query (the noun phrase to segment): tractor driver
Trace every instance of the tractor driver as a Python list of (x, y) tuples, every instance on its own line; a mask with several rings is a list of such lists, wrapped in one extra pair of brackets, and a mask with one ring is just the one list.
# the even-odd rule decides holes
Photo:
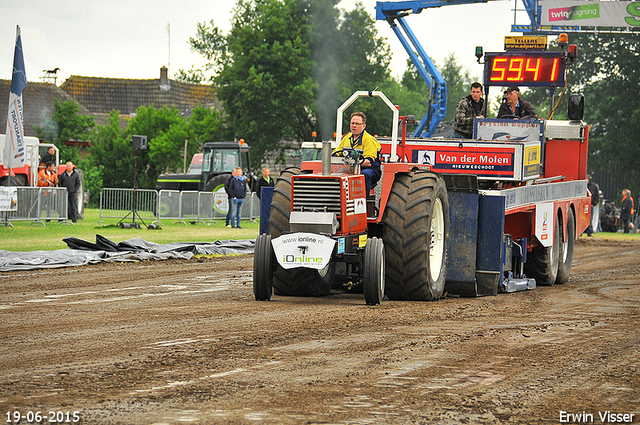
[(336, 155), (345, 147), (362, 150), (364, 159), (361, 163), (361, 173), (365, 178), (366, 196), (368, 197), (372, 187), (378, 182), (381, 176), (380, 145), (376, 138), (365, 131), (366, 125), (366, 115), (362, 112), (355, 112), (351, 115), (350, 124), (351, 132), (342, 138), (340, 145), (331, 154)]
[(535, 119), (539, 116), (531, 103), (520, 99), (520, 89), (516, 86), (509, 86), (506, 91), (506, 102), (502, 103), (499, 109), (497, 118), (529, 119)]

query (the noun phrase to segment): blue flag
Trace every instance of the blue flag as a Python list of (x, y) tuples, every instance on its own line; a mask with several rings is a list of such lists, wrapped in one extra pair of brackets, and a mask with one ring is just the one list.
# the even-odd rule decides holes
[(22, 91), (26, 87), (27, 83), (19, 25), (17, 31), (16, 41), (13, 64), (13, 72), (11, 86), (6, 130), (5, 143), (3, 152), (4, 164), (5, 168), (18, 168), (24, 166), (25, 158), (25, 142), (24, 137)]

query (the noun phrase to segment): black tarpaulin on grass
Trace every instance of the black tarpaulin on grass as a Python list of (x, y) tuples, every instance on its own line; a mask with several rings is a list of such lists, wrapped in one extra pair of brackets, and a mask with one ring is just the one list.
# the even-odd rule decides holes
[(95, 243), (72, 237), (67, 237), (62, 240), (68, 245), (69, 249), (49, 251), (15, 252), (0, 250), (0, 271), (29, 270), (44, 268), (55, 268), (99, 263), (105, 261), (132, 261), (177, 259), (189, 259), (196, 255), (228, 255), (249, 254), (253, 253), (255, 240), (231, 240), (208, 242), (180, 242), (165, 244), (158, 244), (147, 241), (139, 237), (116, 243), (101, 235), (96, 235)]

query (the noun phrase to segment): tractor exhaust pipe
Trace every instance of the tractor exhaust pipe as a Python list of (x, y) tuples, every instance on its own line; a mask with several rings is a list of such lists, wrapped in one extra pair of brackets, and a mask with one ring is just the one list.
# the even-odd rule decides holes
[(322, 175), (331, 175), (331, 141), (322, 141)]

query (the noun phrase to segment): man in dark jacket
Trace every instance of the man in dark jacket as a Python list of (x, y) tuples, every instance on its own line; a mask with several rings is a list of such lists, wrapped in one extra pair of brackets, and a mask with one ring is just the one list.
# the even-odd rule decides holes
[(620, 214), (620, 220), (622, 221), (624, 228), (624, 233), (629, 233), (630, 229), (630, 223), (631, 217), (633, 213), (634, 207), (633, 198), (631, 197), (631, 193), (629, 189), (624, 189), (622, 192), (623, 198), (622, 202), (622, 206)]
[(520, 99), (520, 92), (518, 86), (510, 86), (507, 90), (507, 102), (501, 104), (499, 109), (497, 118), (531, 119), (535, 119), (539, 116), (531, 103)]
[(261, 193), (262, 187), (274, 187), (274, 181), (270, 176), (270, 172), (269, 168), (264, 167), (262, 177), (258, 180), (257, 187), (257, 195), (260, 200), (261, 198)]
[(485, 118), (487, 113), (487, 106), (485, 101), (482, 97), (482, 85), (475, 81), (471, 86), (470, 95), (463, 98), (457, 103), (454, 121), (452, 138), (465, 138), (470, 139), (473, 135), (474, 118)]
[(226, 193), (228, 197), (228, 211), (226, 215), (226, 221), (225, 226), (227, 227), (231, 227), (230, 221), (231, 217), (232, 201), (232, 197), (230, 193), (230, 184), (233, 178), (235, 178), (236, 174), (236, 170), (234, 169), (231, 174), (227, 179), (225, 182), (224, 188)]
[(55, 166), (55, 151), (54, 147), (49, 147), (47, 151), (43, 156), (40, 162), (40, 169), (45, 169), (48, 162), (52, 162)]
[(246, 194), (246, 189), (247, 181), (243, 174), (241, 167), (236, 167), (236, 176), (230, 180), (230, 194), (232, 198), (231, 211), (231, 224), (232, 228), (241, 228), (240, 224), (241, 212)]
[(59, 177), (59, 186), (67, 188), (68, 196), (68, 217), (73, 223), (77, 223), (77, 213), (78, 209), (77, 200), (77, 194), (81, 187), (80, 177), (79, 172), (75, 170), (75, 165), (71, 162), (67, 162), (66, 169)]

